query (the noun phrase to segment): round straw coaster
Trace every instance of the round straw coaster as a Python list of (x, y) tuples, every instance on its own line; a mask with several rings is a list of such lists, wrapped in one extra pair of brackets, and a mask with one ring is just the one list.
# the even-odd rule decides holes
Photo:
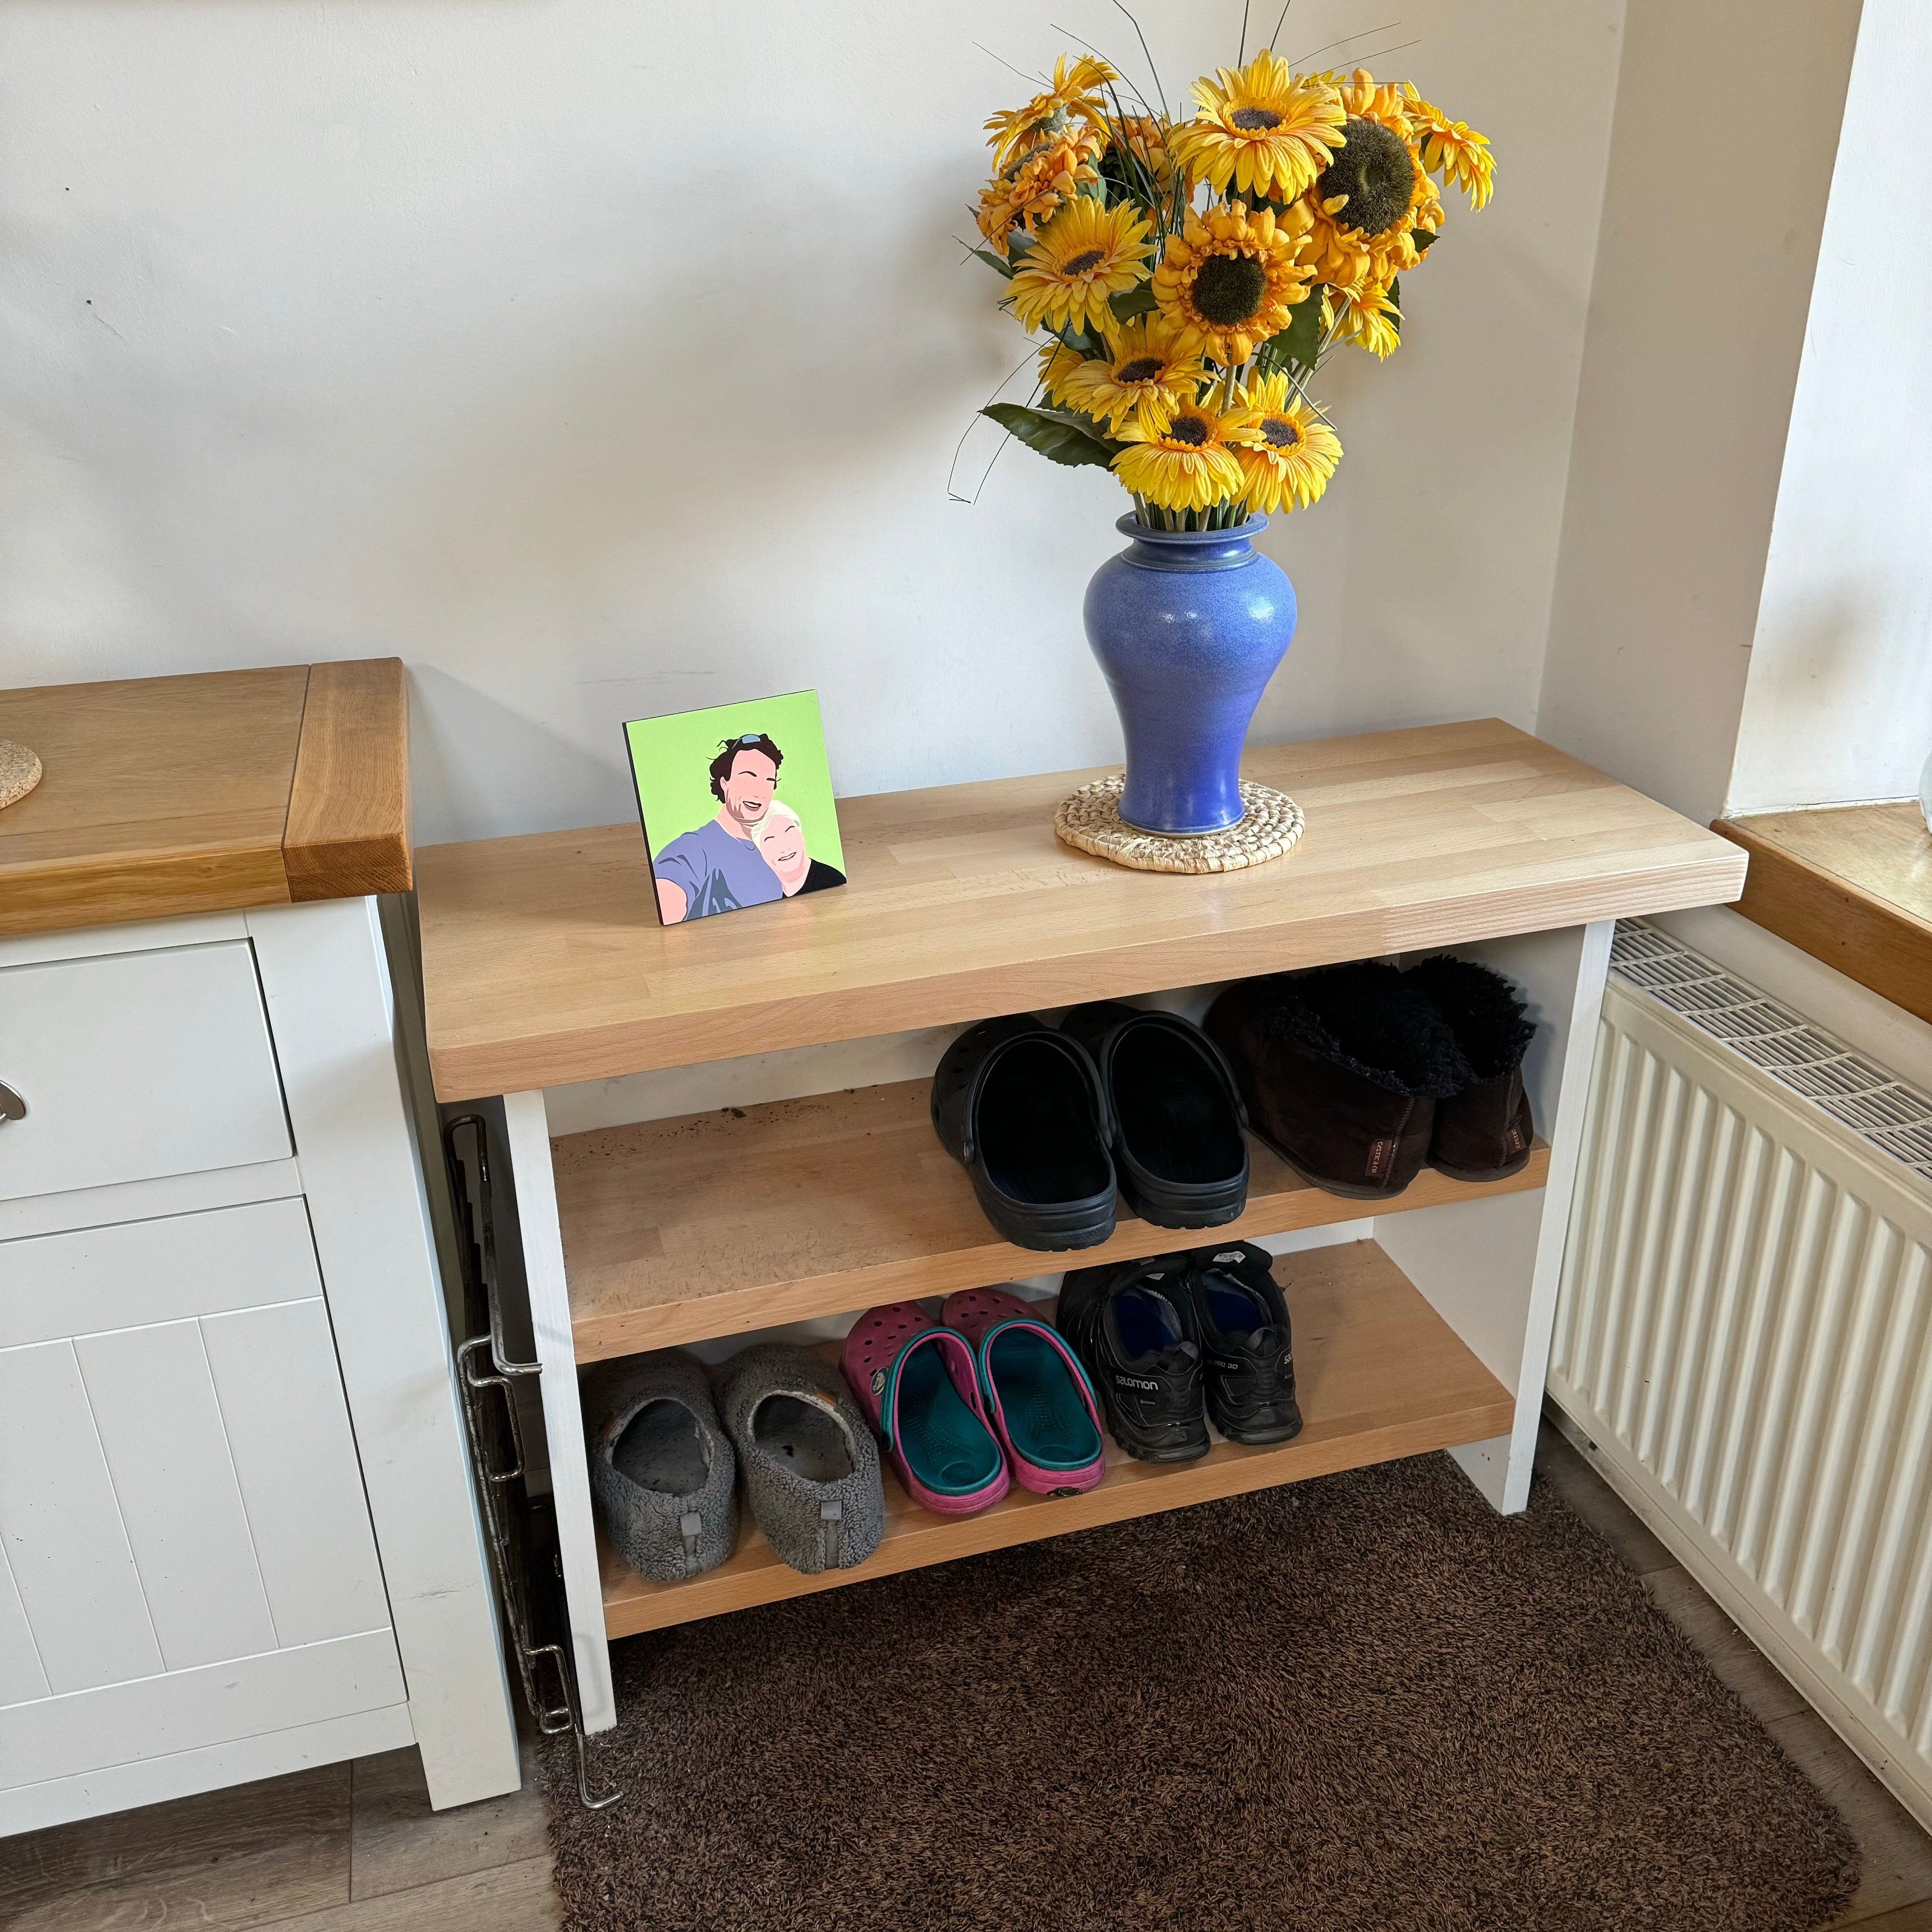
[(40, 760), (32, 750), (13, 741), (0, 738), (0, 809), (15, 802), (28, 794), (38, 784), (43, 776)]
[(1187, 874), (1206, 874), (1245, 868), (1284, 857), (1292, 850), (1304, 830), (1305, 816), (1292, 797), (1262, 784), (1243, 782), (1240, 788), (1246, 809), (1242, 820), (1223, 831), (1199, 836), (1170, 837), (1144, 831), (1122, 821), (1118, 808), (1125, 777), (1117, 776), (1089, 783), (1062, 802), (1056, 814), (1054, 831), (1061, 842), (1122, 866), (1138, 870)]

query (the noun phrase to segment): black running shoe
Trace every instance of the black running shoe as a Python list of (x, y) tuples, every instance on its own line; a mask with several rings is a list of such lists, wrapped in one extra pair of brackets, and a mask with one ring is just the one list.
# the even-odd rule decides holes
[(1189, 1333), (1187, 1257), (1179, 1254), (1070, 1271), (1064, 1281), (1054, 1320), (1087, 1369), (1117, 1444), (1129, 1456), (1156, 1462), (1189, 1462), (1205, 1454), (1210, 1445), (1203, 1400), (1202, 1349)]
[(1290, 1322), (1283, 1295), (1272, 1274), (1272, 1256), (1256, 1244), (1238, 1241), (1195, 1250), (1190, 1254), (1183, 1310), (1190, 1337), (1198, 1342), (1204, 1359), (1206, 1408), (1216, 1430), (1234, 1442), (1251, 1445), (1278, 1444), (1298, 1434), (1304, 1423), (1296, 1400)]

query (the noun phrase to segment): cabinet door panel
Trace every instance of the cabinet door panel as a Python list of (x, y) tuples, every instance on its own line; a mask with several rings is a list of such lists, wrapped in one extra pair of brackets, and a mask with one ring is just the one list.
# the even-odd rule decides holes
[(272, 1650), (278, 1644), (198, 1324), (188, 1320), (84, 1336), (74, 1344), (164, 1662), (171, 1672)]
[(50, 1688), (39, 1661), (38, 1649), (4, 1553), (4, 1538), (0, 1538), (0, 1707), (48, 1696)]
[(304, 1643), (388, 1625), (390, 1617), (326, 1309), (320, 1299), (206, 1318), (200, 1324), (276, 1629), (282, 1644)]
[(0, 969), (0, 1078), (26, 1100), (26, 1116), (0, 1126), (0, 1200), (286, 1158), (292, 1149), (250, 946), (232, 941), (167, 950), (126, 953)]
[(164, 1666), (72, 1344), (64, 1341), (0, 1351), (0, 1535), (50, 1684), (55, 1693), (82, 1690), (158, 1673)]
[(404, 1702), (406, 1696), (393, 1636), (386, 1630), (148, 1678), (14, 1707), (0, 1729), (0, 1790), (295, 1727)]
[(0, 1244), (0, 1348), (320, 1296), (322, 1288), (304, 1202), (292, 1198), (38, 1236)]

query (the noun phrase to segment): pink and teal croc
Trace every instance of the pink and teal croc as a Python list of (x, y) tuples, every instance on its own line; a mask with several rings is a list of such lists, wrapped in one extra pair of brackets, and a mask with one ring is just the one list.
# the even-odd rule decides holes
[(988, 1508), (1006, 1493), (1010, 1478), (998, 1443), (988, 1426), (974, 1350), (959, 1334), (938, 1325), (917, 1302), (907, 1301), (874, 1308), (862, 1316), (846, 1339), (841, 1362), (847, 1382), (879, 1436), (908, 1496), (928, 1510), (948, 1516), (968, 1516)]
[(1096, 1487), (1105, 1477), (1106, 1466), (1098, 1406), (1086, 1371), (1064, 1339), (1023, 1300), (1001, 1288), (983, 1288), (955, 1293), (943, 1304), (942, 1322), (971, 1344), (986, 1408), (1016, 1480), (1028, 1490), (1046, 1496), (1079, 1492)]

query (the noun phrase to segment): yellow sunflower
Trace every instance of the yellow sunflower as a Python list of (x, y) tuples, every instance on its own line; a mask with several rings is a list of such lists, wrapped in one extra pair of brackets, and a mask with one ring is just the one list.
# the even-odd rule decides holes
[(1298, 260), (1313, 216), (1305, 202), (1297, 202), (1280, 215), (1267, 208), (1251, 217), (1243, 203), (1237, 202), (1189, 217), (1181, 234), (1168, 237), (1165, 259), (1152, 276), (1153, 291), (1162, 312), (1178, 326), (1184, 346), (1200, 350), (1226, 367), (1244, 362), (1258, 346), (1288, 325), (1290, 305), (1304, 299), (1313, 270)]
[(1354, 288), (1341, 288), (1333, 292), (1334, 300), (1329, 318), (1335, 327), (1338, 340), (1356, 343), (1382, 359), (1399, 346), (1400, 313), (1390, 286), (1371, 284)]
[(1423, 166), (1401, 88), (1377, 82), (1359, 68), (1336, 92), (1346, 112), (1342, 141), (1308, 194), (1313, 224), (1307, 252), (1318, 280), (1333, 286), (1386, 284), (1393, 277), (1417, 266), (1421, 257), (1412, 237), (1418, 229), (1434, 233), (1441, 224), (1440, 195)]
[(1154, 251), (1145, 239), (1149, 226), (1127, 202), (1107, 209), (1090, 197), (1081, 196), (1061, 208), (1042, 229), (1010, 283), (1013, 312), (1027, 328), (1100, 330), (1112, 322), (1108, 296), (1132, 288), (1144, 279), (1143, 262)]
[(1009, 256), (1009, 234), (1016, 226), (1032, 234), (1083, 186), (1098, 182), (1096, 162), (1105, 146), (1105, 136), (1096, 129), (1081, 126), (1032, 148), (997, 177), (982, 191), (977, 217), (979, 229), (1002, 258)]
[(1056, 62), (1052, 87), (1018, 109), (997, 113), (983, 124), (995, 154), (995, 169), (1003, 169), (1012, 158), (1046, 136), (1060, 132), (1071, 118), (1098, 124), (1106, 118), (1106, 106), (1097, 90), (1116, 81), (1118, 76), (1102, 60), (1083, 55), (1070, 66), (1064, 54)]
[(1060, 382), (1058, 392), (1069, 406), (1107, 424), (1113, 433), (1150, 395), (1174, 405), (1192, 401), (1205, 372), (1198, 356), (1179, 346), (1176, 326), (1159, 314), (1140, 318), (1112, 328), (1107, 356), (1081, 362)]
[(1321, 496), (1342, 454), (1338, 437), (1306, 402), (1292, 395), (1287, 375), (1279, 374), (1254, 382), (1244, 392), (1247, 420), (1232, 434), (1243, 476), (1244, 496), (1250, 510), (1272, 514), (1282, 508), (1305, 508)]
[(1420, 142), (1420, 160), (1424, 169), (1466, 192), (1472, 210), (1481, 210), (1492, 197), (1495, 160), (1486, 139), (1462, 122), (1451, 120), (1411, 89), (1408, 89), (1407, 114), (1412, 129)]
[(1201, 111), (1194, 120), (1172, 130), (1168, 146), (1193, 176), (1222, 194), (1235, 189), (1250, 200), (1291, 200), (1309, 187), (1341, 140), (1344, 116), (1334, 88), (1319, 76), (1295, 76), (1280, 58), (1265, 50), (1242, 70), (1217, 70), (1219, 83), (1202, 79), (1193, 90)]
[(1151, 394), (1142, 402), (1134, 421), (1118, 433), (1131, 446), (1116, 454), (1112, 466), (1128, 490), (1148, 502), (1168, 510), (1204, 509), (1239, 496), (1244, 482), (1242, 467), (1228, 442), (1228, 435), (1247, 422), (1247, 411), (1218, 412), (1209, 404), (1192, 400), (1174, 405)]
[(1042, 400), (1051, 404), (1063, 400), (1067, 393), (1066, 386), (1070, 377), (1087, 365), (1087, 360), (1054, 338), (1042, 346), (1039, 352), (1037, 380)]

